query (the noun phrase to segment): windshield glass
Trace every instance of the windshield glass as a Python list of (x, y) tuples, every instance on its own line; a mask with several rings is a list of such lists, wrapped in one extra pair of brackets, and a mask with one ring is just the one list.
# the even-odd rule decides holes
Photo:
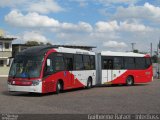
[(42, 58), (44, 57), (40, 56), (24, 56), (20, 55), (16, 57), (15, 58), (12, 64), (9, 74), (10, 77), (26, 78), (35, 78), (40, 76), (40, 74), (42, 63)]

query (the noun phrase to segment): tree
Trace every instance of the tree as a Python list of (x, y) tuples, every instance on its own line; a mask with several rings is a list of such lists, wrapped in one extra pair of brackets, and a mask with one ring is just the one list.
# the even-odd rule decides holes
[(154, 56), (153, 54), (152, 59), (153, 63), (158, 63), (158, 55), (157, 51), (154, 51)]
[(38, 42), (33, 40), (34, 41), (28, 41), (24, 44), (30, 46), (35, 46), (48, 45), (52, 45), (52, 44), (48, 42), (46, 43), (42, 42)]
[(49, 42), (47, 42), (46, 45), (53, 45)]
[(153, 55), (152, 58), (152, 62), (154, 63), (158, 63), (158, 59), (157, 55)]
[(136, 49), (132, 51), (135, 53), (139, 53), (140, 52)]
[(26, 45), (33, 46), (39, 46), (40, 44), (36, 41), (28, 41), (24, 44)]

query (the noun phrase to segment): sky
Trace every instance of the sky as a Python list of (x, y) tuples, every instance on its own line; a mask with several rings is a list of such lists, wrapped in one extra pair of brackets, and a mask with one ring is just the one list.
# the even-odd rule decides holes
[(75, 45), (96, 46), (97, 50), (122, 51), (131, 51), (132, 49), (131, 43), (135, 43), (134, 47), (140, 51), (145, 52), (150, 52), (150, 44), (153, 43), (153, 52), (157, 49), (157, 45), (160, 38), (160, 0), (0, 0), (0, 29), (4, 29), (6, 37), (13, 37), (18, 38), (12, 43), (24, 43), (28, 41), (34, 40), (40, 42), (49, 42), (53, 44), (68, 45)]

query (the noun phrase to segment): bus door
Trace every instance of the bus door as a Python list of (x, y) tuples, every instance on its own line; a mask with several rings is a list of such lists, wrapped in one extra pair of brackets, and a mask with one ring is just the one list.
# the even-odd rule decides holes
[(113, 69), (114, 69), (112, 72), (112, 80), (116, 80), (115, 79), (120, 77), (120, 75), (124, 73), (125, 69), (124, 71), (124, 62), (123, 57), (119, 57), (121, 56), (117, 57), (114, 57)]
[(71, 54), (64, 54), (65, 63), (66, 69), (65, 73), (66, 71), (66, 81), (68, 84), (67, 88), (68, 86), (69, 88), (74, 86), (75, 81), (74, 83), (73, 67), (73, 55)]
[(109, 58), (107, 60), (107, 82), (108, 82), (112, 81), (113, 77), (112, 79), (113, 69), (113, 59)]
[(84, 82), (85, 78), (85, 74), (87, 73), (83, 73), (86, 71), (84, 71), (83, 56), (80, 54), (75, 54), (74, 57), (74, 82), (76, 86), (78, 85), (79, 87), (80, 83), (86, 84)]
[(104, 59), (103, 57), (103, 66), (102, 77), (103, 81), (102, 79), (103, 83), (108, 82), (110, 82), (112, 80), (113, 68), (113, 58), (109, 57), (105, 57)]

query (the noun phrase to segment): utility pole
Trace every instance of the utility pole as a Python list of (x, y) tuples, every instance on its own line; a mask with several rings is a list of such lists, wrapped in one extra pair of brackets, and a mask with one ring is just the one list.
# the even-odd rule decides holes
[(131, 43), (132, 47), (132, 51), (136, 50), (135, 49), (135, 44), (137, 43)]
[(160, 43), (160, 39), (159, 42), (157, 45), (157, 62), (158, 66), (157, 64), (158, 68), (157, 72), (158, 76), (158, 80), (160, 77), (159, 72), (160, 74), (159, 65), (159, 55)]
[(150, 54), (152, 58), (152, 50), (153, 52), (152, 42), (150, 45)]

